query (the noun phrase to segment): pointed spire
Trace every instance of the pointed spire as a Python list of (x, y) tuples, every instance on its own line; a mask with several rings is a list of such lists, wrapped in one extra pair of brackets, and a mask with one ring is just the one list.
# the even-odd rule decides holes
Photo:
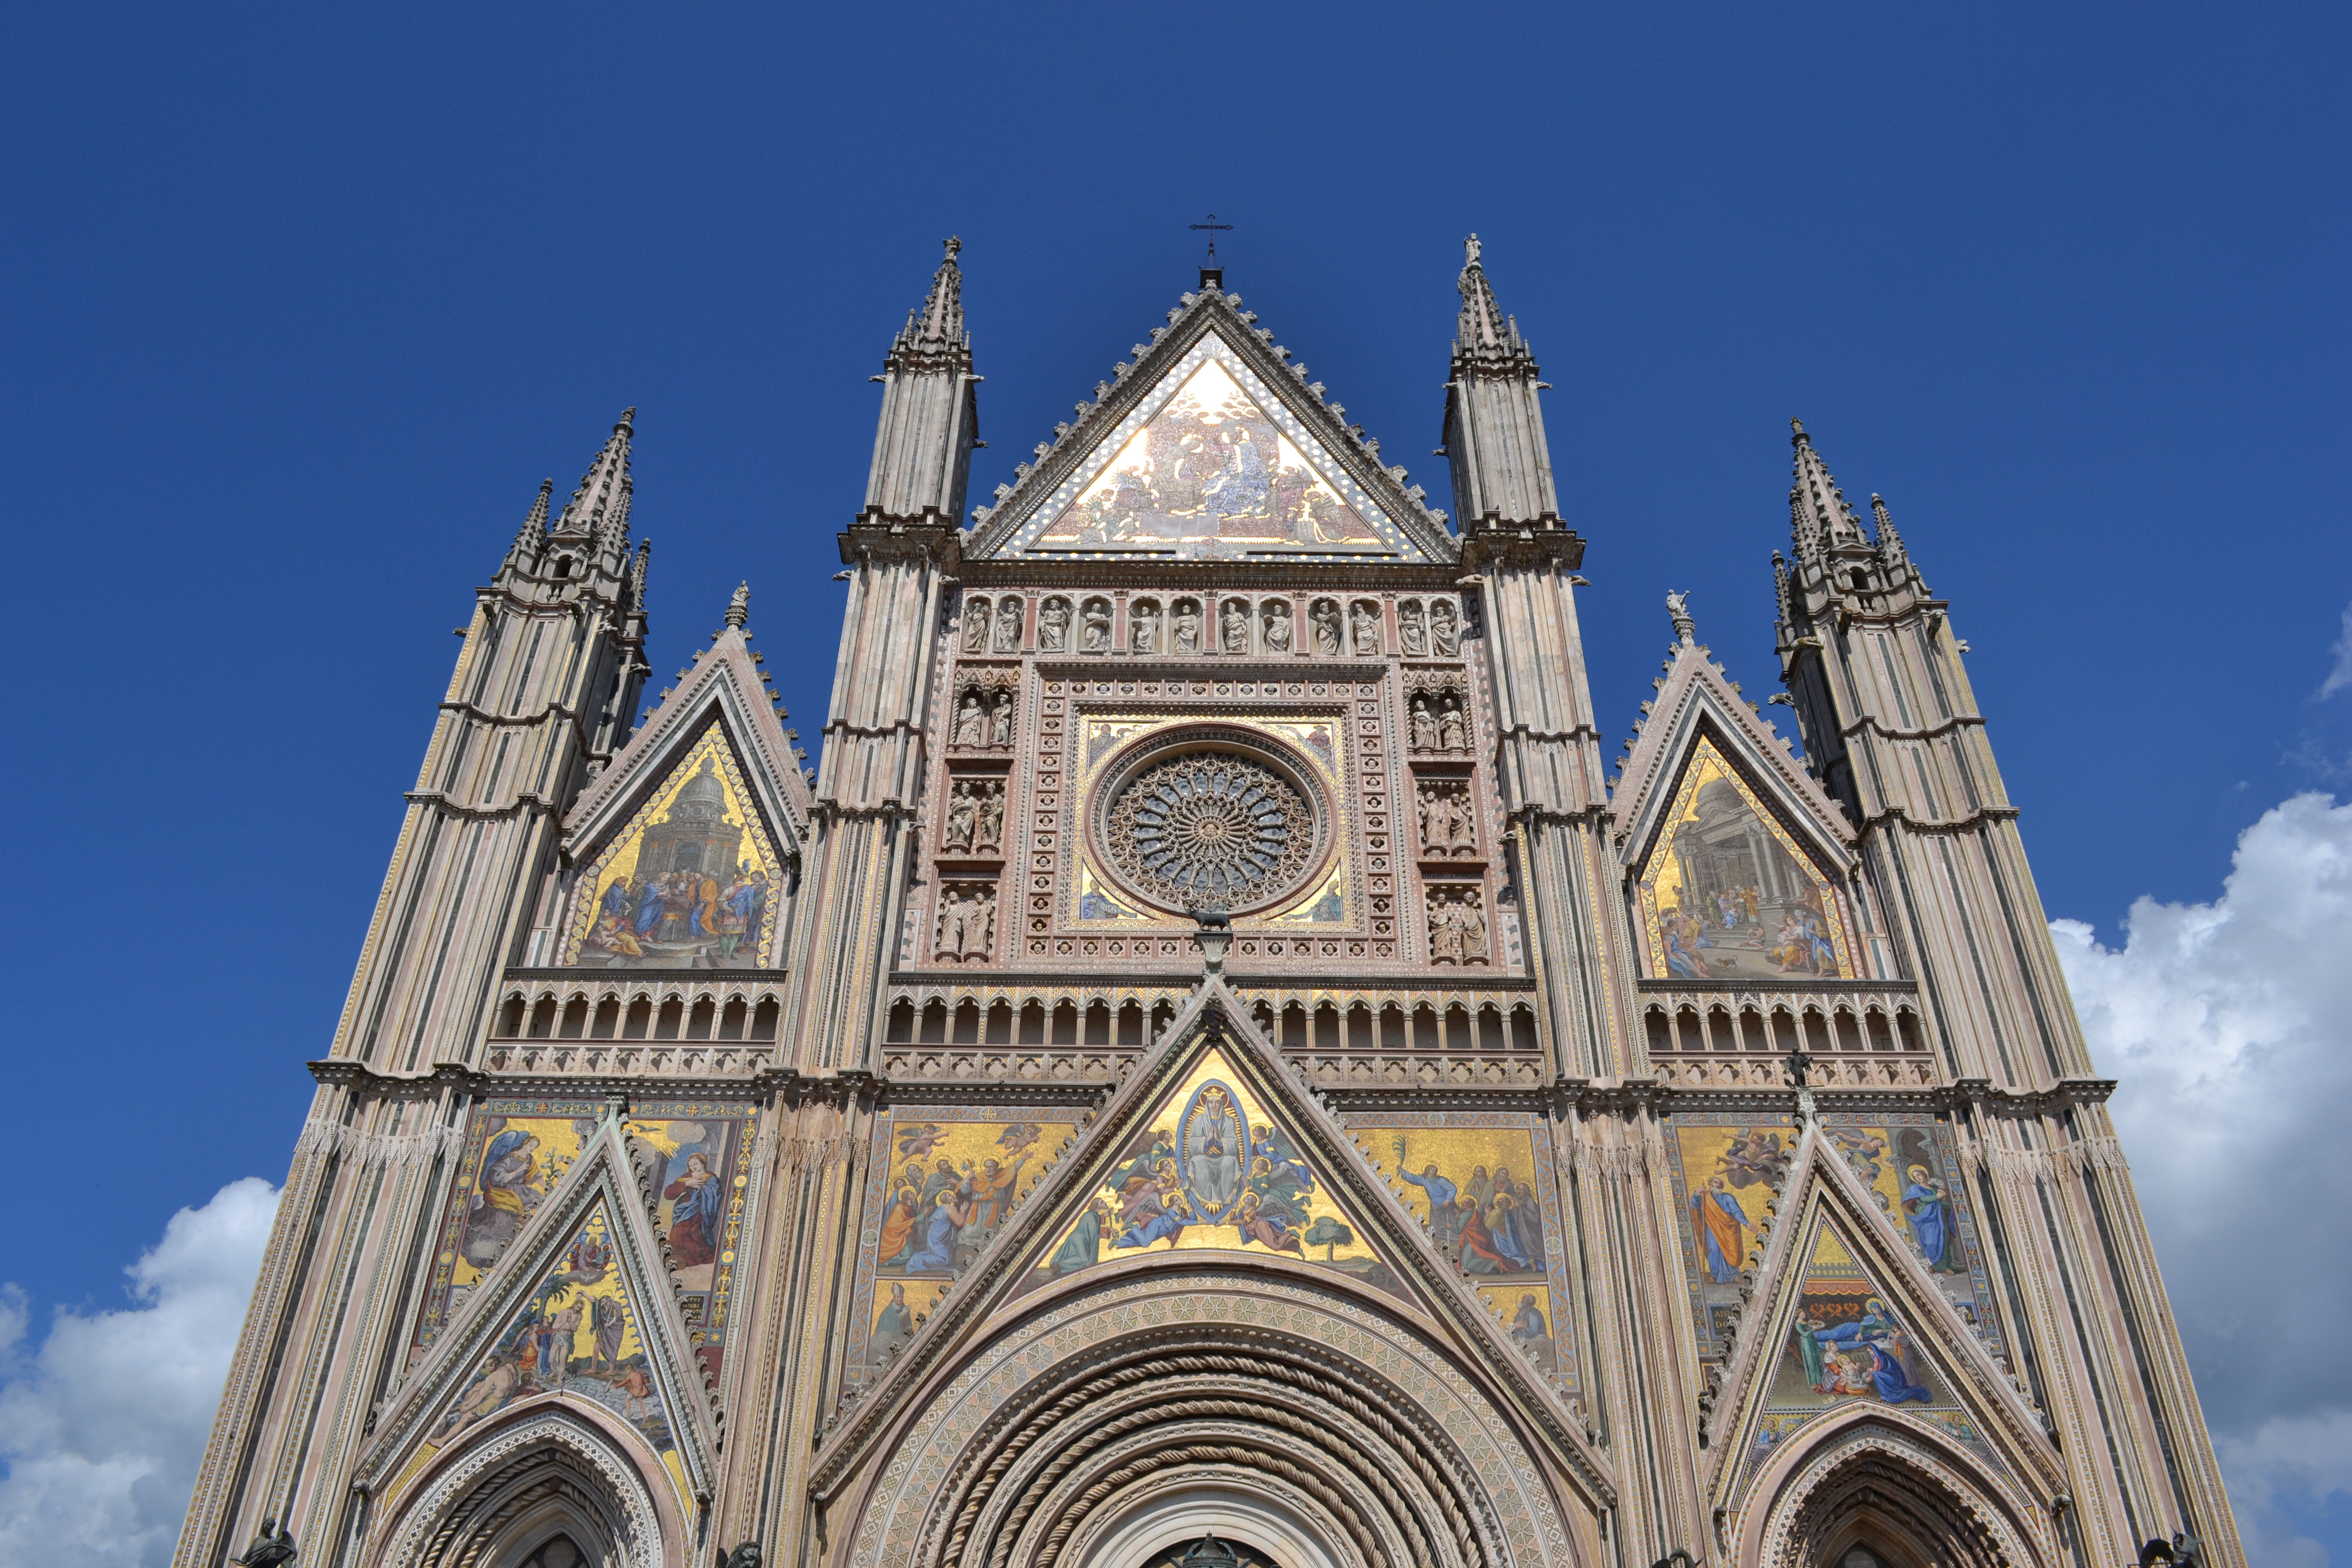
[(1907, 553), (1891, 519), (1889, 511), (1882, 497), (1874, 491), (1871, 500), (1877, 536), (1877, 544), (1881, 554), (1890, 566), (1900, 564), (1907, 559)]
[(1475, 232), (1465, 240), (1465, 261), (1456, 285), (1462, 299), (1454, 353), (1457, 375), (1465, 368), (1485, 374), (1538, 374), (1530, 351), (1520, 337), (1514, 318), (1504, 315), (1482, 267), (1483, 245)]
[(1801, 556), (1810, 556), (1817, 543), (1831, 546), (1868, 543), (1862, 526), (1812, 445), (1800, 419), (1791, 418), (1794, 479), (1791, 490), (1792, 530)]
[(1502, 312), (1483, 268), (1483, 244), (1474, 233), (1465, 241), (1465, 263), (1457, 282), (1462, 302), (1451, 358), (1442, 450), (1450, 461), (1457, 521), (1461, 527), (1558, 528), (1559, 505), (1538, 395), (1545, 387), (1535, 361), (1514, 320)]
[(939, 369), (943, 360), (950, 369), (968, 369), (971, 363), (969, 341), (961, 303), (961, 274), (957, 260), (961, 248), (960, 237), (951, 236), (943, 241), (944, 258), (932, 280), (924, 304), (908, 315), (906, 325), (894, 341), (884, 369)]
[(604, 448), (593, 462), (559, 519), (554, 531), (560, 534), (578, 534), (594, 532), (621, 500), (628, 478), (635, 406), (624, 410)]
[(731, 596), (725, 614), (725, 623), (728, 627), (740, 630), (748, 626), (749, 582), (740, 582)]
[(641, 612), (644, 605), (651, 542), (647, 537), (641, 542), (630, 573), (629, 604)]
[(546, 533), (553, 480), (551, 477), (543, 479), (529, 515), (518, 533), (513, 549), (517, 556), (535, 554)]

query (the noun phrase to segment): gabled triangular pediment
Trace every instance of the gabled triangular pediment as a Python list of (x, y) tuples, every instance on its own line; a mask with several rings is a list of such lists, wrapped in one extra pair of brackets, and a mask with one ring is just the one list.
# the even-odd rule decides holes
[(697, 1356), (619, 1121), (609, 1119), (583, 1148), (572, 1165), (378, 1417), (357, 1474), (373, 1495), (390, 1503), (476, 1438), (551, 1404), (578, 1410), (608, 1432), (625, 1434), (649, 1469), (667, 1477), (681, 1515), (691, 1520), (717, 1477), (718, 1415), (703, 1366)]
[(604, 967), (753, 968), (773, 964), (785, 900), (806, 829), (807, 788), (795, 766), (779, 772), (772, 763), (788, 742), (765, 706), (742, 700), (743, 682), (758, 680), (738, 633), (730, 629), (583, 796), (566, 823), (566, 843), (577, 865), (551, 963)]
[(1778, 736), (1747, 704), (1703, 647), (1686, 641), (1676, 647), (1619, 780), (1611, 805), (1615, 842), (1630, 883), (1650, 976), (1691, 979), (1863, 978), (1870, 975), (1876, 962), (1857, 931), (1852, 889), (1858, 866), (1853, 832), (1844, 816)]
[(564, 816), (563, 844), (575, 859), (614, 835), (715, 723), (722, 731), (730, 754), (781, 857), (796, 861), (806, 840), (812, 796), (792, 736), (785, 731), (746, 632), (731, 626), (721, 632), (659, 702), (603, 771), (585, 786)]
[(1380, 466), (1377, 447), (1291, 364), (1234, 298), (1213, 289), (1190, 296), (1163, 327), (1074, 425), (1057, 427), (1055, 441), (985, 509), (966, 556), (1079, 559), (1296, 559), (1406, 562), (1452, 561), (1456, 551), (1441, 515), (1424, 507), (1402, 468)]
[[(1446, 1340), (1470, 1363), (1483, 1367), (1548, 1437), (1564, 1464), (1603, 1493), (1612, 1483), (1550, 1361), (1508, 1333), (1460, 1267), (1440, 1251), (1344, 1128), (1253, 1023), (1221, 978), (1209, 977), (1068, 1152), (933, 1307), (883, 1373), (830, 1426), (819, 1465), (829, 1476), (844, 1473), (918, 1390), (1020, 1316), (1051, 1310), (1076, 1294), (1166, 1268), (1173, 1289), (1200, 1269), (1304, 1270)], [(943, 1256), (952, 1239), (953, 1215), (938, 1222)]]
[(1955, 1456), (1963, 1455), (2013, 1499), (2044, 1498), (2063, 1485), (2061, 1461), (2031, 1405), (1934, 1281), (1817, 1123), (1801, 1136), (1769, 1226), (1749, 1302), (1704, 1433), (1708, 1445), (1707, 1487), (1714, 1508), (1734, 1511), (1758, 1474), (1780, 1455), (1860, 1415), (1914, 1433)]

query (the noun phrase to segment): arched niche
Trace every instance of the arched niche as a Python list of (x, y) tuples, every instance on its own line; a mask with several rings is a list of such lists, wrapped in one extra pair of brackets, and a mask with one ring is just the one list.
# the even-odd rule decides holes
[(595, 1412), (560, 1400), (523, 1406), (506, 1421), (478, 1428), (436, 1459), (400, 1499), (362, 1560), (371, 1568), (503, 1568), (526, 1563), (552, 1536), (564, 1535), (598, 1568), (684, 1568), (687, 1529), (665, 1472), (631, 1436)]
[(1313, 1280), (1211, 1265), (1172, 1280), (1165, 1268), (1143, 1270), (1045, 1297), (908, 1391), (868, 1447), (870, 1471), (845, 1474), (824, 1510), (849, 1527), (835, 1539), (835, 1568), (1139, 1568), (1185, 1532), (1211, 1529), (1286, 1568), (1576, 1568), (1592, 1562), (1592, 1503), (1471, 1367), (1382, 1307)]

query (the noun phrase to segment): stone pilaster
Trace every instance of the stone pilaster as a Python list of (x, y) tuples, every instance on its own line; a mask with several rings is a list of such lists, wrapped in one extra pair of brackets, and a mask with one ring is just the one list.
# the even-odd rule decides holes
[(2008, 798), (1943, 601), (1932, 596), (1879, 497), (1872, 496), (1875, 534), (1849, 505), (1800, 424), (1793, 429), (1792, 558), (1777, 563), (1780, 655), (1811, 768), (1860, 829), (1865, 872), (1910, 976), (1917, 981), (1947, 1070), (1965, 1085), (1979, 1085), (1970, 1114), (2000, 1267), (2030, 1309), (2020, 1329), (2034, 1384), (2074, 1476), (2073, 1529), (2094, 1557), (2128, 1560), (2143, 1539), (2189, 1525), (2221, 1562), (2235, 1551), (2235, 1532), (2119, 1147), (2115, 1142)]
[(632, 417), (625, 413), (563, 512), (551, 526), (545, 485), (492, 583), (479, 589), (330, 1052), (314, 1068), (322, 1080), (289, 1183), (176, 1562), (185, 1568), (214, 1568), (271, 1514), (320, 1555), (355, 1528), (347, 1480), (373, 1405), (395, 1377), (466, 1103), (441, 1071), (473, 1065), (500, 969), (515, 957), (535, 887), (549, 878), (561, 807), (617, 743), (644, 675), (644, 554), (632, 557), (626, 532)]

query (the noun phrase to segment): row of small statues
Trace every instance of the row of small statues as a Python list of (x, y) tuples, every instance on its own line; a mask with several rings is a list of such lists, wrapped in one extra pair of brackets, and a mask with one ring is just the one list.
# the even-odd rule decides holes
[(954, 784), (948, 801), (944, 831), (940, 844), (942, 850), (1001, 849), (1005, 805), (1003, 784), (1000, 782), (963, 780)]
[(943, 890), (935, 924), (933, 950), (935, 956), (960, 960), (988, 957), (992, 951), (996, 913), (994, 892), (978, 888), (967, 891), (950, 888)]
[[(1308, 646), (1317, 656), (1377, 656), (1386, 651), (1380, 607), (1370, 600), (1355, 600), (1344, 616), (1337, 599), (1313, 600), (1308, 608)], [(1200, 600), (1177, 598), (1168, 609), (1164, 636), (1160, 601), (1147, 598), (1132, 602), (1129, 613), (1129, 648), (1135, 654), (1200, 653), (1206, 630)], [(1227, 653), (1250, 653), (1255, 622), (1260, 651), (1277, 654), (1291, 652), (1295, 636), (1290, 601), (1268, 599), (1255, 613), (1247, 598), (1225, 598), (1219, 604), (1219, 647)], [(967, 655), (1019, 653), (1027, 607), (1023, 597), (1007, 595), (993, 604), (983, 595), (968, 600), (963, 610), (962, 648)], [(1403, 600), (1397, 608), (1402, 649), (1407, 657), (1455, 656), (1459, 651), (1460, 621), (1452, 600)], [(1088, 653), (1108, 653), (1113, 644), (1113, 610), (1108, 598), (1088, 597), (1076, 609), (1078, 648)], [(1037, 651), (1047, 653), (1067, 652), (1074, 614), (1070, 600), (1056, 595), (1044, 600), (1038, 610)]]
[[(1488, 927), (1481, 890), (1475, 886), (1455, 889), (1433, 888), (1427, 892), (1428, 924), (1432, 961), (1462, 964), (1488, 962)], [(966, 889), (950, 886), (942, 891), (935, 921), (932, 952), (936, 957), (958, 961), (986, 960), (992, 952), (996, 917), (994, 891), (981, 886)]]
[(973, 684), (962, 689), (953, 727), (952, 742), (959, 747), (1008, 747), (1011, 743), (1015, 696), (1010, 689), (999, 689), (992, 692)]

